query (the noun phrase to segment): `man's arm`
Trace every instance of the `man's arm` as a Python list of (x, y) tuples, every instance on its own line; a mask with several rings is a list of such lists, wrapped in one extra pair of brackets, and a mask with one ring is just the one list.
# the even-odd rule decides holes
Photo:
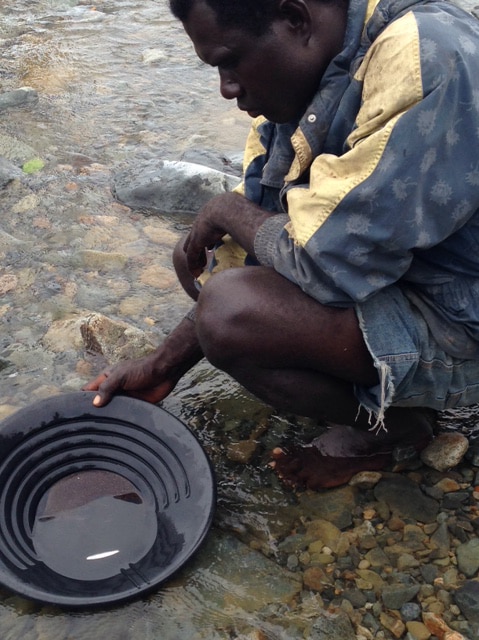
[(198, 214), (184, 245), (189, 270), (196, 278), (200, 275), (205, 265), (205, 249), (213, 247), (224, 235), (228, 234), (251, 256), (255, 256), (254, 243), (258, 230), (264, 222), (275, 214), (268, 212), (239, 194), (231, 192), (217, 196), (208, 202)]
[(107, 369), (84, 387), (85, 391), (97, 391), (94, 401), (95, 406), (105, 406), (115, 394), (122, 393), (153, 403), (159, 402), (171, 392), (181, 377), (199, 361), (203, 356), (196, 334), (194, 321), (186, 316), (154, 352), (140, 359), (121, 362)]
[[(115, 394), (122, 393), (154, 403), (161, 401), (172, 391), (181, 377), (200, 360), (203, 356), (197, 337), (194, 319), (186, 316), (154, 352), (140, 359), (121, 362), (108, 368), (85, 386), (84, 390), (98, 392), (94, 400), (95, 406), (105, 406)], [(227, 233), (251, 255), (254, 255), (254, 241), (257, 230), (265, 220), (272, 215), (249, 201), (239, 194), (227, 193), (212, 199), (198, 214), (192, 229), (185, 242), (186, 254), (190, 271), (195, 276), (200, 275), (205, 264), (205, 249), (215, 244)]]
[[(443, 5), (443, 18), (418, 10), (418, 16), (411, 10), (382, 30), (357, 69), (351, 84), (352, 100), (346, 91), (343, 98), (344, 121), (356, 123), (347, 137), (341, 154), (322, 153), (315, 158), (310, 168), (309, 183), (292, 182), (285, 191), (290, 222), (271, 239), (263, 252), (257, 243), (256, 257), (261, 264), (274, 269), (324, 305), (349, 306), (367, 299), (407, 274), (421, 284), (434, 286), (449, 279), (452, 270), (468, 272), (468, 257), (455, 240), (439, 252), (434, 248), (450, 239), (478, 211), (477, 137), (472, 143), (471, 132), (479, 132), (479, 110), (474, 96), (479, 94), (479, 78), (471, 55), (458, 45), (465, 38), (477, 43), (477, 22), (467, 16), (458, 21), (446, 14), (460, 12), (453, 6)], [(419, 267), (424, 256), (427, 268), (413, 275), (410, 266)], [(359, 106), (355, 97), (360, 89), (362, 98)], [(462, 246), (468, 246), (466, 230)], [(434, 50), (434, 56), (421, 54)]]

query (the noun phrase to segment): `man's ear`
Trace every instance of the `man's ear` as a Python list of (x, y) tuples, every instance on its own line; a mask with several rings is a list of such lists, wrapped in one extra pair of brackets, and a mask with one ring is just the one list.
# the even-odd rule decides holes
[(311, 36), (312, 30), (312, 17), (309, 5), (309, 0), (279, 0), (277, 11), (278, 20), (283, 20), (287, 23), (290, 30), (303, 38), (307, 42)]

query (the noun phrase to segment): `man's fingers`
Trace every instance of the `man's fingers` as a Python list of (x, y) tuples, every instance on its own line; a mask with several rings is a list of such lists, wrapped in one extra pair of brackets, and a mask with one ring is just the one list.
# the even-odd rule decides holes
[(93, 402), (93, 404), (98, 407), (102, 406), (103, 402), (102, 396), (99, 394), (98, 394), (94, 397)]
[(82, 389), (85, 391), (97, 391), (98, 393), (94, 396), (93, 405), (98, 407), (105, 406), (113, 398), (114, 393), (107, 388), (112, 386), (112, 381), (109, 377), (109, 371), (104, 371), (93, 380), (86, 384)]
[(102, 383), (106, 380), (107, 376), (106, 372), (102, 372), (102, 373), (98, 375), (95, 379), (89, 382), (82, 387), (82, 390), (87, 391), (97, 391)]
[(203, 247), (199, 252), (191, 250), (191, 244), (190, 249), (187, 253), (187, 261), (188, 269), (194, 277), (198, 277), (203, 271), (207, 261), (206, 256), (205, 250)]

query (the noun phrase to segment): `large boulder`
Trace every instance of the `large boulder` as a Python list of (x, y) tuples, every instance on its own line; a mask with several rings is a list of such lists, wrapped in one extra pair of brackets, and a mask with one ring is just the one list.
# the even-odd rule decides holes
[(233, 190), (239, 183), (240, 179), (227, 173), (198, 164), (180, 161), (166, 161), (150, 162), (145, 165), (129, 168), (114, 175), (112, 190), (115, 197), (124, 204), (134, 209), (142, 209), (160, 213), (195, 213), (208, 201), (215, 196)]

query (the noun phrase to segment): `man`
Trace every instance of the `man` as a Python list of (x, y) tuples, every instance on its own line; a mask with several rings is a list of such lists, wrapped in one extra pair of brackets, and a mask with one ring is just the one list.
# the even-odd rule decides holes
[[(241, 192), (216, 196), (200, 211), (186, 239), (175, 251), (174, 264), (181, 283), (197, 305), (151, 356), (113, 366), (85, 387), (98, 392), (93, 403), (101, 407), (120, 391), (156, 403), (170, 393), (182, 375), (204, 356), (274, 408), (328, 422), (333, 426), (313, 442), (293, 452), (274, 450), (276, 472), (290, 485), (320, 488), (345, 483), (357, 470), (384, 468), (397, 446), (421, 450), (432, 439), (435, 411), (479, 402), (479, 77), (476, 60), (479, 49), (479, 22), (447, 2), (413, 0), (251, 0), (169, 0), (174, 14), (181, 20), (201, 60), (218, 68), (221, 94), (254, 118), (245, 154), (245, 174)], [(216, 247), (212, 264), (205, 272), (207, 250)]]

